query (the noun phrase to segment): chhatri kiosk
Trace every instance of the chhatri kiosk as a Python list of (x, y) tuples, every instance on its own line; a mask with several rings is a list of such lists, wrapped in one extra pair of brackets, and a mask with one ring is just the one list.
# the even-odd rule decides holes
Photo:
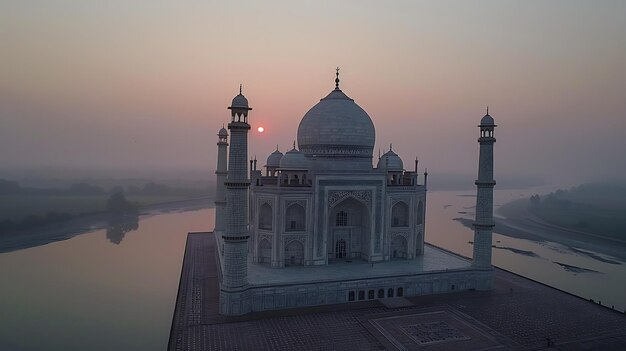
[(480, 152), (474, 246), (473, 260), (469, 260), (424, 243), (427, 173), (418, 176), (416, 159), (413, 170), (405, 170), (403, 160), (390, 148), (373, 164), (373, 150), (375, 142), (375, 127), (369, 115), (340, 89), (338, 71), (334, 89), (303, 116), (298, 128), (296, 145), (284, 154), (277, 149), (267, 159), (264, 169), (257, 169), (256, 159), (248, 162), (247, 135), (249, 128), (248, 117), (252, 109), (241, 91), (231, 102), (231, 122), (218, 133), (218, 148), (215, 233), (220, 271), (220, 314), (241, 315), (249, 312), (468, 290), (487, 290), (492, 288), (491, 246), (493, 201), (493, 169), (494, 119), (487, 113), (480, 122)]

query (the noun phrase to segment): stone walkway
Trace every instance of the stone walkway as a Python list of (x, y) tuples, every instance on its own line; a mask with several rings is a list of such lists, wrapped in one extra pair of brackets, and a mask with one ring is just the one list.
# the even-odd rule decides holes
[(494, 290), (487, 292), (472, 291), (406, 298), (401, 304), (388, 303), (387, 307), (378, 301), (353, 302), (345, 304), (253, 313), (238, 317), (226, 317), (218, 315), (218, 274), (215, 256), (215, 239), (211, 233), (189, 233), (168, 349), (172, 350), (509, 350), (513, 349), (604, 350), (626, 350), (626, 315), (508, 272), (496, 269)]

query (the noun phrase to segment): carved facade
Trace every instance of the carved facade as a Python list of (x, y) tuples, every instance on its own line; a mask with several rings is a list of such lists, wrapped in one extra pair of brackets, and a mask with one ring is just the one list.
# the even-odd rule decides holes
[[(338, 72), (335, 89), (307, 112), (300, 122), (297, 134), (298, 146), (283, 154), (277, 148), (267, 159), (264, 172), (257, 168), (256, 160), (250, 160), (247, 168), (248, 101), (240, 92), (231, 103), (232, 120), (229, 124), (231, 142), (228, 151), (228, 169), (225, 169), (227, 134), (225, 130), (219, 133), (218, 175), (228, 175), (217, 180), (215, 239), (219, 244), (220, 293), (220, 314), (239, 315), (254, 311), (357, 301), (368, 299), (410, 296), (458, 290), (486, 290), (492, 287), (491, 253), (493, 175), (493, 119), (486, 115), (481, 122), (481, 147), (475, 229), (474, 258), (472, 262), (424, 244), (427, 172), (419, 179), (416, 159), (413, 170), (405, 169), (402, 159), (390, 148), (374, 163), (375, 127), (367, 113), (339, 89)], [(330, 273), (325, 266), (333, 264), (343, 267)], [(381, 263), (375, 269), (356, 262)], [(396, 260), (415, 260), (405, 265)], [(310, 266), (300, 270), (292, 266)], [(302, 271), (314, 274), (301, 276)]]

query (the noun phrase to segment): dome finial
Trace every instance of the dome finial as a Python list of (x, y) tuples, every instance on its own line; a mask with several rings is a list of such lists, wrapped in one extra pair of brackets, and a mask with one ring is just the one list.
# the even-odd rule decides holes
[(335, 81), (336, 85), (335, 89), (339, 90), (339, 81), (340, 83), (339, 76), (339, 72), (340, 68), (338, 66), (336, 69), (336, 77)]
[(242, 95), (242, 84), (240, 84), (240, 87), (239, 94)]
[(390, 143), (389, 151), (392, 151), (392, 143)]
[(295, 149), (295, 139), (293, 142), (293, 149)]
[(277, 143), (276, 147), (276, 151), (279, 151), (279, 146)]
[(486, 115), (489, 115), (489, 107), (487, 104), (486, 109)]

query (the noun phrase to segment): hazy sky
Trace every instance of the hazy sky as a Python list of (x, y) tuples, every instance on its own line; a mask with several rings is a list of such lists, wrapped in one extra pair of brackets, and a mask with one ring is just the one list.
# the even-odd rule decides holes
[(624, 178), (626, 162), (626, 1), (516, 1), (313, 1), (309, 2), (225, 1), (4, 1), (0, 2), (0, 167), (53, 166), (215, 169), (216, 131), (230, 118), (227, 108), (241, 83), (253, 109), (249, 119), (254, 128), (264, 125), (266, 133), (251, 132), (250, 143), (261, 164), (278, 143), (282, 152), (291, 147), (301, 117), (334, 87), (334, 67), (341, 66), (341, 88), (370, 114), (376, 127), (376, 153), (391, 142), (410, 169), (415, 155), (430, 171), (476, 173), (478, 124), (487, 104), (496, 122), (496, 172), (539, 175), (551, 179)]

